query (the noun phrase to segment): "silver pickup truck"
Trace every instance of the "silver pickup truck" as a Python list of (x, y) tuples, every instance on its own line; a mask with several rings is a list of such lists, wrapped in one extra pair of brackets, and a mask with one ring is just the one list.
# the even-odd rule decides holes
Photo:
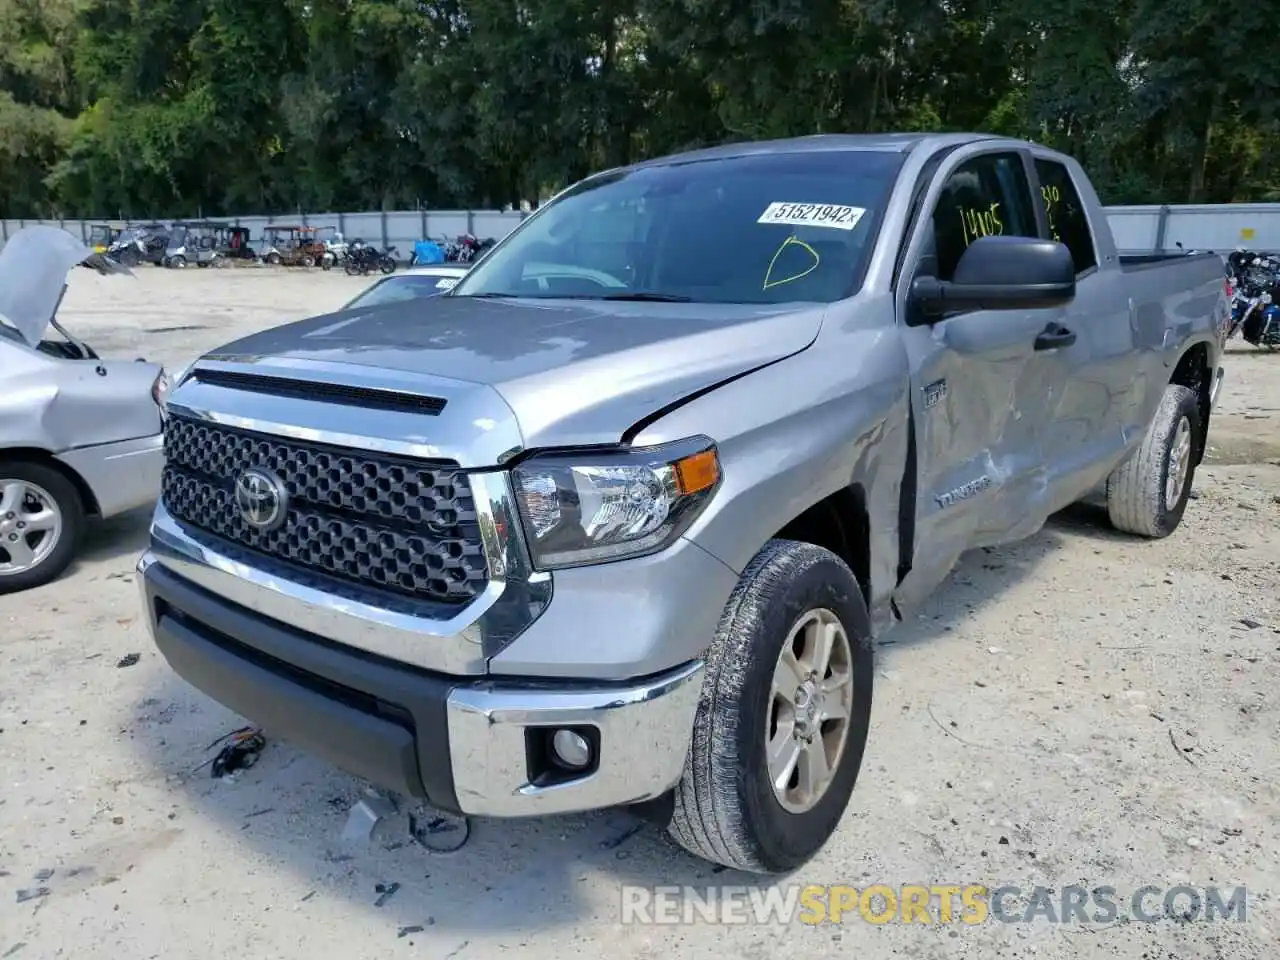
[(156, 644), (179, 675), (233, 709), (354, 774), (454, 813), (509, 817), (632, 805), (662, 819), (685, 848), (719, 864), (767, 874), (793, 869), (818, 852), (844, 815), (862, 761), (872, 707), (873, 639), (942, 582), (964, 550), (1028, 537), (1053, 513), (1104, 486), (1113, 525), (1143, 537), (1170, 535), (1182, 517), (1218, 390), (1227, 309), (1222, 261), (1213, 256), (1120, 258), (1092, 186), (1074, 160), (1026, 142), (973, 135), (822, 136), (720, 147), (600, 173), (564, 191), (499, 244), (444, 297), (342, 311), (255, 334), (199, 359), (170, 394), (163, 493), (138, 577)]

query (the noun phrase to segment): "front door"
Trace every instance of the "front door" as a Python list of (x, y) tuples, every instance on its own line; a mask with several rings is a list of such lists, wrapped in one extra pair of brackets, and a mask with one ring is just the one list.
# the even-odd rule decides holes
[(900, 605), (909, 606), (926, 596), (947, 574), (964, 550), (1028, 536), (1045, 521), (1048, 511), (1040, 434), (1050, 413), (1052, 398), (1062, 390), (1053, 373), (1061, 367), (1040, 362), (1046, 329), (1062, 317), (1062, 308), (963, 311), (930, 320), (913, 311), (907, 295), (913, 277), (930, 275), (949, 281), (964, 250), (978, 237), (993, 234), (1039, 236), (1041, 220), (1032, 199), (1027, 158), (1020, 151), (976, 145), (954, 153), (940, 169), (921, 209), (931, 212), (919, 218), (899, 277), (898, 312), (911, 368), (912, 410), (916, 447), (917, 494), (915, 500), (913, 565), (896, 594)]

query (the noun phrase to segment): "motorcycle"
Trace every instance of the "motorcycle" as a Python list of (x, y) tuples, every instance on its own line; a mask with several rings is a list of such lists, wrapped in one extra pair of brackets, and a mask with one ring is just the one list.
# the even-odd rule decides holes
[(1228, 257), (1228, 270), (1232, 287), (1232, 308), (1228, 339), (1239, 332), (1241, 338), (1252, 345), (1270, 350), (1280, 349), (1280, 256), (1237, 250)]
[(496, 244), (496, 240), (492, 238), (481, 241), (476, 236), (469, 234), (459, 235), (454, 241), (446, 241), (445, 250), (445, 258), (447, 262), (471, 263), (478, 259), (483, 253)]
[(376, 270), (385, 275), (390, 274), (396, 269), (396, 262), (393, 256), (397, 249), (394, 245), (383, 252), (358, 240), (353, 242), (343, 263), (344, 271), (349, 275), (367, 275)]

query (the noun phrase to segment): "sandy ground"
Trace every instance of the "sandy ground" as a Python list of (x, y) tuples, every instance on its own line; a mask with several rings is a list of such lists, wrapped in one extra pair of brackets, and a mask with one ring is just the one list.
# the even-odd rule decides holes
[[(98, 526), (74, 570), (54, 586), (0, 599), (0, 957), (483, 958), (516, 951), (533, 956), (727, 957), (983, 957), (1256, 958), (1277, 956), (1280, 837), (1280, 711), (1272, 701), (1280, 679), (1280, 360), (1246, 350), (1229, 356), (1225, 398), (1183, 527), (1166, 542), (1146, 542), (1112, 534), (1096, 506), (1078, 505), (1025, 544), (970, 555), (920, 618), (888, 635), (881, 652), (874, 728), (859, 787), (839, 833), (796, 883), (989, 885), (1114, 887), (1123, 917), (1131, 893), (1143, 886), (1248, 887), (1246, 922), (1164, 919), (1157, 922), (873, 925), (851, 913), (841, 925), (622, 925), (621, 885), (753, 884), (689, 858), (658, 832), (619, 812), (524, 822), (477, 822), (469, 844), (454, 854), (435, 854), (411, 844), (403, 814), (383, 823), (372, 843), (343, 844), (339, 834), (360, 783), (276, 741), (237, 782), (215, 781), (201, 765), (210, 742), (238, 725), (236, 718), (176, 678), (151, 646), (141, 623), (132, 567), (145, 542), (145, 513)], [(134, 282), (76, 273), (62, 317), (107, 355), (158, 358), (173, 368), (236, 334), (338, 306), (368, 282), (332, 275), (256, 270), (167, 272), (145, 268)], [(116, 666), (130, 652), (142, 655), (131, 668)]]

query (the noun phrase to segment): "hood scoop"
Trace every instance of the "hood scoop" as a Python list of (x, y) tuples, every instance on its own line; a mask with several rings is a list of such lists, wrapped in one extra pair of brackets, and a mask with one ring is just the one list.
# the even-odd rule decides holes
[(438, 416), (445, 408), (447, 401), (443, 398), (418, 395), (396, 390), (355, 386), (311, 380), (298, 380), (288, 377), (224, 370), (196, 369), (190, 378), (197, 382), (211, 386), (291, 399), (316, 400), (364, 408)]

